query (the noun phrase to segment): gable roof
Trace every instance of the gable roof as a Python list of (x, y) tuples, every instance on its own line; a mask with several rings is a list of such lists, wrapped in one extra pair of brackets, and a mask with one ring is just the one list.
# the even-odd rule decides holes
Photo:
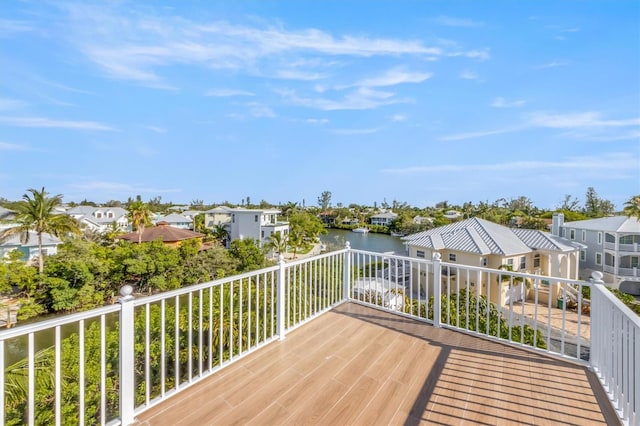
[(534, 249), (565, 252), (573, 251), (582, 246), (569, 241), (538, 230), (524, 229), (512, 229), (480, 218), (471, 218), (465, 220), (407, 236), (402, 239), (409, 245), (423, 247), (434, 250), (445, 249), (483, 255), (495, 254), (505, 256), (515, 255), (529, 252)]
[(398, 214), (391, 212), (384, 212), (386, 213), (382, 213), (371, 216), (371, 218), (386, 218), (393, 219), (399, 216), (398, 215)]
[(616, 216), (584, 220), (578, 221), (566, 222), (561, 226), (589, 230), (611, 232), (619, 232), (640, 233), (640, 222), (637, 217), (617, 216)]
[[(87, 220), (95, 224), (99, 224), (112, 223), (113, 221), (117, 221), (126, 216), (128, 212), (124, 208), (118, 207), (103, 207), (81, 206), (77, 206), (66, 211), (66, 214), (74, 217), (79, 220)], [(95, 212), (102, 212), (102, 217), (96, 217)], [(107, 217), (108, 212), (113, 212), (113, 217)]]
[(165, 216), (161, 216), (157, 219), (158, 223), (162, 221), (170, 224), (173, 223), (190, 223), (193, 221), (192, 220), (182, 215), (176, 213), (172, 213), (170, 214)]
[(576, 248), (582, 248), (586, 247), (585, 245), (556, 236), (549, 233), (531, 229), (513, 228), (512, 232), (519, 238), (529, 247), (534, 250), (569, 252), (576, 250)]

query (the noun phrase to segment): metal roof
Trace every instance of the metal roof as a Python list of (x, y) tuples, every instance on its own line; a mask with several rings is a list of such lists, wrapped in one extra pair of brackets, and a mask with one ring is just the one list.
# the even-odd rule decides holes
[[(38, 247), (38, 238), (37, 233), (33, 231), (29, 231), (29, 235), (28, 242), (22, 244), (20, 240), (23, 233), (16, 234), (9, 238), (4, 242), (0, 246), (5, 247), (11, 247), (15, 246), (20, 247)], [(42, 233), (42, 246), (49, 246), (61, 244), (62, 242), (61, 240), (53, 235), (46, 233)]]
[(640, 233), (640, 223), (637, 217), (617, 216), (616, 216), (584, 220), (578, 221), (566, 222), (561, 226), (568, 227), (579, 229), (599, 231), (612, 232)]
[(403, 238), (406, 244), (437, 250), (445, 249), (484, 255), (492, 254), (507, 255), (514, 255), (529, 252), (535, 248), (553, 251), (574, 251), (578, 246), (565, 239), (553, 236), (542, 231), (525, 229), (513, 229), (478, 218), (472, 218), (440, 227), (410, 235)]

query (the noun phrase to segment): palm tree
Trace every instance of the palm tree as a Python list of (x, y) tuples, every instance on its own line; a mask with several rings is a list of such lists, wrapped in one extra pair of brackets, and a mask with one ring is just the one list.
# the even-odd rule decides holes
[(71, 233), (80, 235), (81, 231), (78, 224), (75, 219), (65, 214), (56, 213), (54, 210), (62, 204), (62, 195), (59, 194), (49, 198), (44, 186), (40, 191), (33, 189), (26, 190), (32, 195), (26, 194), (23, 195), (23, 200), (16, 203), (15, 209), (17, 226), (4, 230), (0, 235), (0, 241), (5, 241), (13, 235), (20, 235), (20, 241), (24, 244), (29, 242), (30, 231), (37, 233), (38, 243), (39, 273), (42, 274), (43, 270), (43, 262), (42, 239), (43, 234), (47, 233), (60, 237)]
[(266, 245), (266, 249), (272, 249), (277, 254), (281, 254), (286, 251), (288, 243), (288, 238), (280, 232), (276, 232), (271, 235), (267, 244)]
[(133, 230), (138, 233), (138, 243), (140, 244), (142, 239), (142, 235), (144, 231), (145, 227), (151, 223), (150, 218), (151, 213), (149, 208), (147, 204), (140, 201), (136, 201), (131, 203), (128, 209), (128, 217), (132, 224)]
[(217, 224), (213, 230), (213, 234), (214, 236), (224, 248), (225, 246), (226, 248), (226, 244), (229, 237), (229, 233), (225, 225), (221, 224)]
[(624, 213), (629, 217), (635, 217), (640, 219), (640, 195), (635, 195), (630, 198), (626, 203), (625, 201)]

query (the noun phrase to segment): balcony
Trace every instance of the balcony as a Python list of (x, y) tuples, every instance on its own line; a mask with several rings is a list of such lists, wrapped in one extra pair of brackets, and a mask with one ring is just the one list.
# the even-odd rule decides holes
[[(0, 332), (0, 363), (0, 392), (2, 421), (30, 424), (265, 424), (414, 424), (421, 423), (540, 424), (639, 424), (640, 374), (637, 370), (640, 351), (640, 320), (599, 284), (493, 270), (346, 249), (149, 297), (133, 298), (126, 289), (119, 304)], [(502, 306), (491, 305), (491, 284), (480, 298), (464, 287), (464, 277), (486, 275), (488, 284), (507, 279), (509, 285), (521, 278), (533, 282), (526, 301), (512, 301)], [(547, 289), (556, 288), (563, 297), (562, 307), (553, 300), (537, 304), (540, 280), (552, 280)], [(385, 280), (384, 294), (377, 288), (354, 299), (354, 284)], [(591, 298), (588, 302), (581, 297), (583, 287), (590, 287)], [(440, 271), (455, 268), (455, 281)], [(388, 268), (411, 269), (387, 275)]]

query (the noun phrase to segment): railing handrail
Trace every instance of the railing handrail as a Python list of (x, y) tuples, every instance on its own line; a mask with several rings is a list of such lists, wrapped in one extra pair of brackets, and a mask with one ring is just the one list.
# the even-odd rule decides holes
[(266, 273), (278, 271), (278, 266), (276, 265), (240, 274), (209, 281), (202, 283), (190, 285), (177, 289), (146, 296), (140, 296), (135, 299), (134, 305), (138, 306), (159, 301), (170, 298), (186, 294), (203, 289), (219, 286), (234, 281), (240, 281), (244, 279), (249, 278)]
[(92, 309), (87, 311), (79, 312), (63, 316), (23, 325), (18, 325), (13, 328), (0, 331), (0, 341), (53, 328), (55, 327), (77, 322), (81, 320), (85, 320), (120, 311), (121, 305), (117, 303), (115, 304)]
[(592, 291), (596, 291), (600, 292), (602, 296), (606, 298), (609, 303), (613, 304), (615, 308), (619, 310), (630, 321), (637, 327), (640, 328), (640, 317), (636, 314), (627, 306), (610, 291), (609, 291), (605, 285), (597, 283), (591, 283), (592, 287)]

